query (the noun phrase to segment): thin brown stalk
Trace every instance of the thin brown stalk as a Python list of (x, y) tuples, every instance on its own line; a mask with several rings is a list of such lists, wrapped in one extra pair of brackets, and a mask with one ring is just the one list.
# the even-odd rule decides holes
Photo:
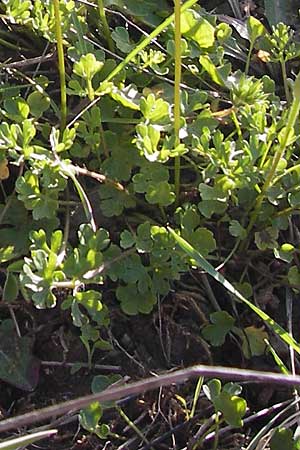
[(91, 403), (97, 401), (102, 402), (115, 401), (128, 396), (135, 395), (167, 385), (184, 382), (191, 378), (208, 377), (216, 377), (222, 379), (237, 380), (251, 382), (256, 382), (272, 384), (280, 384), (286, 386), (300, 386), (300, 376), (284, 375), (279, 373), (248, 370), (228, 367), (197, 365), (185, 369), (169, 372), (164, 374), (121, 386), (113, 387), (100, 393), (87, 395), (79, 398), (29, 412), (25, 414), (5, 420), (0, 421), (0, 432), (4, 432), (50, 419), (54, 416), (65, 414), (72, 411), (76, 411), (87, 406)]

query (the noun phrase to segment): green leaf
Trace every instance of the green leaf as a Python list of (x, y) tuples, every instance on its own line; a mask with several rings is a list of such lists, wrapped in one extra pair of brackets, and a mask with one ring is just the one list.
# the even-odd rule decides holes
[(234, 286), (245, 298), (249, 299), (253, 294), (253, 290), (251, 284), (247, 282), (236, 282), (232, 284), (234, 285)]
[(235, 320), (230, 314), (225, 311), (218, 311), (210, 315), (211, 325), (207, 325), (203, 328), (202, 333), (203, 337), (207, 340), (214, 346), (221, 346), (225, 341), (226, 335), (232, 330)]
[(221, 390), (222, 384), (221, 386), (221, 381), (217, 379), (213, 379), (203, 386), (203, 390), (208, 399), (213, 402), (217, 399), (221, 392)]
[(279, 249), (274, 248), (274, 256), (278, 259), (280, 259), (285, 262), (290, 263), (292, 262), (294, 256), (295, 248), (292, 244), (286, 243), (284, 245), (283, 243)]
[(216, 200), (225, 203), (227, 199), (228, 193), (217, 187), (208, 186), (208, 185), (204, 183), (200, 183), (199, 186), (199, 190), (201, 194), (201, 198), (204, 200)]
[(221, 384), (220, 380), (216, 379), (211, 379), (207, 384), (203, 386), (203, 390), (208, 399), (214, 404), (215, 410), (222, 413), (226, 422), (234, 427), (240, 427), (243, 425), (242, 418), (245, 414), (247, 405), (245, 400), (242, 398), (237, 396), (236, 394), (241, 392), (241, 387), (235, 383), (227, 383), (221, 390)]
[(135, 239), (131, 232), (127, 231), (129, 230), (124, 230), (120, 235), (120, 246), (125, 249), (127, 249), (131, 247), (135, 244)]
[[(108, 134), (108, 131), (105, 135), (106, 142), (110, 149), (110, 157), (105, 160), (102, 167), (108, 177), (115, 179), (119, 181), (127, 181), (130, 179), (133, 168), (137, 165), (140, 157), (138, 154), (138, 150), (135, 151), (132, 146), (124, 145), (120, 140), (115, 134)], [(122, 161), (122, 164), (119, 162)]]
[(24, 99), (20, 98), (16, 98), (14, 99), (8, 99), (4, 101), (4, 106), (6, 114), (6, 116), (10, 118), (12, 120), (17, 122), (21, 122), (28, 117), (30, 109), (27, 103)]
[(29, 95), (27, 99), (28, 104), (30, 108), (30, 114), (34, 116), (36, 118), (38, 118), (42, 117), (43, 113), (49, 109), (50, 105), (50, 98), (39, 92), (35, 91)]
[(149, 184), (147, 188), (147, 192), (145, 197), (147, 201), (151, 204), (157, 204), (161, 206), (168, 206), (174, 202), (176, 197), (175, 193), (171, 185), (166, 181), (163, 181), (156, 184)]
[(295, 142), (296, 138), (294, 128), (288, 129), (288, 135), (286, 138), (287, 127), (283, 127), (277, 135), (277, 138), (280, 145), (282, 145), (282, 144), (287, 147)]
[(57, 230), (52, 233), (51, 240), (51, 247), (48, 246), (45, 231), (42, 229), (38, 231), (32, 231), (30, 234), (30, 239), (32, 243), (30, 248), (31, 252), (31, 258), (27, 257), (20, 275), (20, 279), (21, 287), (27, 290), (36, 306), (40, 308), (53, 307), (56, 303), (56, 297), (53, 293), (51, 287), (53, 282), (65, 280), (65, 275), (60, 268), (59, 251), (61, 246), (63, 234), (61, 230)]
[(273, 227), (269, 227), (264, 230), (255, 233), (255, 242), (257, 246), (260, 250), (273, 249), (277, 247), (278, 245), (277, 240), (279, 232), (277, 228)]
[(197, 211), (196, 205), (193, 205), (189, 204), (185, 206), (183, 207), (185, 208), (177, 208), (176, 213), (176, 217), (178, 214), (181, 225), (181, 227), (183, 231), (188, 233), (198, 227), (200, 223), (200, 217)]
[(66, 179), (61, 176), (56, 168), (52, 168), (48, 166), (45, 166), (41, 177), (30, 171), (26, 171), (24, 176), (18, 178), (16, 182), (16, 190), (18, 193), (18, 199), (23, 202), (26, 209), (32, 210), (34, 219), (37, 220), (44, 218), (53, 218), (58, 208), (58, 196), (60, 191), (64, 190), (66, 183)]
[(300, 288), (300, 273), (297, 267), (298, 266), (291, 266), (288, 272), (288, 280), (290, 284), (295, 286), (299, 286), (299, 290)]
[(243, 240), (244, 239), (247, 237), (247, 232), (245, 228), (236, 220), (231, 220), (230, 223), (229, 227), (229, 231), (232, 236), (237, 237)]
[(141, 123), (136, 126), (137, 137), (135, 141), (137, 147), (141, 152), (149, 161), (153, 162), (159, 159), (160, 152), (158, 146), (160, 139), (161, 135), (159, 130), (155, 126), (151, 125), (146, 125), (143, 123)]
[(257, 19), (254, 16), (250, 15), (247, 19), (247, 27), (251, 43), (254, 44), (257, 39), (264, 34), (266, 30), (265, 29), (264, 25)]
[(182, 35), (193, 40), (198, 43), (199, 46), (203, 48), (208, 48), (213, 46), (215, 39), (215, 28), (203, 17), (194, 11), (192, 10), (187, 10), (181, 14), (181, 31)]
[(136, 248), (139, 253), (143, 253), (152, 251), (153, 245), (153, 241), (151, 235), (151, 227), (150, 223), (147, 221), (145, 222), (140, 224), (137, 229)]
[(216, 242), (214, 238), (214, 236), (212, 232), (206, 228), (202, 227), (200, 227), (188, 234), (188, 238), (192, 245), (199, 250), (204, 257), (206, 257), (216, 249)]
[(119, 275), (122, 280), (127, 283), (135, 283), (142, 279), (144, 281), (147, 277), (147, 271), (145, 267), (141, 262), (141, 258), (138, 254), (134, 254), (129, 257), (123, 262), (120, 264), (122, 264), (122, 268), (121, 269), (122, 273)]
[(228, 424), (234, 427), (242, 427), (243, 425), (242, 417), (246, 414), (247, 404), (245, 400), (239, 396), (231, 395), (227, 391), (222, 390), (222, 391), (218, 397), (214, 402), (216, 409), (222, 412), (225, 420)]
[(239, 395), (242, 391), (242, 386), (234, 382), (228, 382), (230, 383), (226, 383), (223, 387), (223, 390), (231, 395)]
[(225, 87), (226, 85), (227, 79), (229, 75), (231, 70), (231, 66), (229, 63), (225, 65), (217, 67), (212, 61), (208, 55), (201, 55), (199, 59), (199, 61), (204, 70), (207, 71), (210, 76), (212, 80), (212, 81), (221, 86)]
[(32, 6), (32, 2), (29, 0), (17, 0), (8, 2), (5, 3), (6, 9), (6, 13), (11, 21), (13, 22), (11, 23), (26, 23), (30, 16), (30, 10)]
[(168, 181), (169, 177), (169, 172), (166, 167), (159, 163), (146, 163), (141, 169), (140, 173), (135, 174), (132, 179), (134, 184), (134, 188), (135, 192), (140, 193), (146, 193), (150, 185), (156, 184), (164, 181)]
[(121, 302), (121, 307), (124, 312), (129, 315), (135, 315), (139, 313), (147, 314), (151, 312), (153, 308), (154, 304), (156, 304), (156, 298), (151, 291), (147, 290), (141, 294), (136, 284), (129, 284), (126, 286), (119, 286), (116, 291), (116, 295), (117, 299)]
[(101, 61), (97, 61), (95, 55), (92, 53), (88, 53), (88, 54), (81, 56), (79, 62), (75, 62), (73, 68), (74, 73), (80, 77), (90, 81), (95, 75), (98, 72), (102, 69), (104, 63)]
[(16, 276), (9, 271), (7, 273), (6, 279), (3, 290), (3, 300), (8, 303), (13, 302), (17, 298), (19, 290), (18, 283)]
[[(10, 260), (15, 258), (17, 254), (15, 251), (15, 247), (12, 245), (8, 245), (8, 246), (0, 248), (0, 263), (6, 262)], [(2, 233), (0, 231), (0, 237)]]
[(262, 328), (258, 328), (254, 326), (251, 326), (244, 328), (244, 333), (240, 333), (240, 337), (242, 338), (242, 348), (245, 358), (249, 359), (254, 356), (259, 356), (264, 354), (266, 347), (265, 339), (268, 339), (268, 335), (266, 331)]
[(126, 54), (130, 52), (134, 47), (134, 45), (130, 43), (129, 33), (128, 32), (126, 28), (122, 27), (119, 26), (114, 29), (111, 34), (112, 39), (116, 42), (116, 47), (124, 53)]
[(9, 319), (2, 322), (0, 326), (0, 379), (3, 381), (26, 391), (33, 391), (38, 383), (40, 362), (39, 360), (32, 355), (32, 348), (33, 340), (25, 336), (21, 338), (16, 334), (12, 320)]
[(95, 432), (99, 422), (102, 416), (102, 409), (99, 402), (98, 403), (97, 401), (92, 403), (87, 407), (80, 411), (80, 416), (79, 414), (80, 422), (80, 423), (82, 427), (90, 432)]
[(103, 213), (106, 217), (118, 216), (121, 215), (125, 208), (131, 208), (135, 207), (136, 203), (133, 197), (122, 191), (119, 191), (115, 188), (111, 186), (107, 185), (101, 185), (100, 188), (100, 195), (101, 201), (100, 206)]
[(155, 95), (151, 93), (146, 98), (142, 96), (140, 103), (140, 109), (144, 117), (149, 123), (156, 124), (160, 124), (162, 125), (170, 122), (170, 118), (171, 112), (170, 104), (161, 98), (156, 99)]
[(103, 306), (101, 301), (102, 299), (102, 293), (94, 290), (88, 290), (83, 292), (76, 292), (75, 297), (78, 303), (84, 306), (84, 307), (88, 312), (91, 318), (97, 323), (101, 324), (103, 319)]
[(284, 428), (277, 428), (270, 441), (270, 449), (273, 450), (297, 450), (300, 448), (297, 444), (296, 440), (293, 439), (293, 434), (292, 430)]
[[(130, 109), (138, 111), (140, 108), (139, 104), (140, 100), (140, 95), (138, 91), (134, 85), (129, 84), (129, 85), (120, 89), (115, 88), (112, 90), (110, 92), (111, 97), (119, 103), (126, 108), (130, 108)], [(95, 92), (101, 94), (101, 92), (99, 92), (100, 88)]]
[(222, 214), (226, 211), (228, 205), (225, 203), (220, 201), (214, 200), (204, 200), (200, 202), (199, 201), (198, 207), (203, 216), (207, 218), (211, 218), (213, 214), (223, 215)]
[(103, 375), (97, 375), (93, 377), (93, 378), (91, 387), (92, 393), (98, 393), (103, 391), (109, 387), (110, 385), (114, 383), (120, 379), (120, 376), (118, 375), (107, 376)]
[(288, 194), (288, 201), (289, 203), (292, 208), (298, 208), (300, 205), (300, 192), (293, 192)]

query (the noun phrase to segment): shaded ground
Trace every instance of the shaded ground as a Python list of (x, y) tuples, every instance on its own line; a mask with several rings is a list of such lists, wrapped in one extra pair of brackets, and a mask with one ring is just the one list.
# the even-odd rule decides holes
[[(1, 408), (3, 417), (11, 416), (90, 393), (91, 382), (95, 375), (115, 372), (130, 381), (171, 369), (185, 367), (195, 364), (213, 364), (273, 371), (278, 370), (272, 358), (267, 355), (246, 360), (235, 339), (229, 337), (221, 350), (210, 346), (201, 338), (200, 330), (209, 314), (209, 299), (201, 281), (202, 275), (197, 273), (186, 277), (176, 288), (176, 292), (163, 299), (151, 315), (130, 317), (122, 314), (117, 305), (112, 305), (112, 320), (108, 338), (114, 347), (112, 351), (96, 353), (93, 361), (96, 365), (115, 366), (113, 371), (94, 368), (91, 372), (83, 368), (74, 374), (64, 363), (87, 362), (86, 352), (79, 339), (77, 331), (59, 308), (48, 311), (37, 311), (29, 305), (16, 312), (16, 316), (21, 323), (34, 323), (35, 333), (34, 353), (42, 362), (38, 386), (33, 393), (27, 393), (1, 382)], [(75, 415), (53, 421), (53, 427), (58, 426), (60, 431), (58, 436), (48, 443), (44, 442), (37, 448), (74, 449), (97, 449), (104, 448), (137, 449), (149, 449), (151, 444), (160, 449), (182, 448), (197, 435), (202, 419), (211, 417), (214, 411), (210, 402), (201, 394), (193, 419), (189, 417), (186, 408), (191, 408), (197, 382), (189, 382), (179, 386), (172, 386), (122, 401), (119, 405), (130, 420), (134, 421), (144, 439), (144, 442), (117, 409), (104, 410), (103, 423), (110, 424), (112, 435), (102, 442), (94, 436), (79, 429)], [(243, 387), (243, 396), (248, 400), (249, 412), (269, 408), (273, 405), (291, 398), (292, 394), (285, 389), (245, 383)], [(245, 426), (242, 432), (230, 430), (221, 434), (219, 449), (239, 449), (248, 442), (247, 433), (252, 434), (266, 423), (268, 416)], [(255, 316), (247, 311), (239, 316), (243, 324), (258, 322)], [(230, 299), (217, 286), (211, 285), (217, 296), (230, 304)], [(274, 318), (284, 325), (281, 312), (278, 308)], [(285, 360), (287, 350), (283, 347), (277, 351)], [(211, 440), (199, 448), (211, 448)], [(195, 276), (201, 279), (195, 285)], [(278, 341), (274, 338), (273, 346)]]

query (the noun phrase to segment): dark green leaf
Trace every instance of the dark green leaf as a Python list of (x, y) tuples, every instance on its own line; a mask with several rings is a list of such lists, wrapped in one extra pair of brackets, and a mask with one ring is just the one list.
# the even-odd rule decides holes
[(3, 294), (3, 300), (8, 303), (13, 302), (17, 298), (19, 290), (18, 283), (17, 279), (15, 275), (9, 271), (7, 273), (6, 280), (4, 285)]
[(3, 381), (26, 391), (33, 391), (38, 383), (40, 362), (39, 360), (32, 355), (32, 340), (27, 337), (18, 337), (14, 329), (14, 323), (10, 320), (6, 320), (1, 323), (0, 328), (0, 379)]
[(202, 333), (205, 339), (207, 339), (212, 345), (217, 346), (222, 345), (225, 341), (226, 336), (231, 330), (235, 321), (231, 315), (225, 311), (218, 311), (211, 314), (210, 319), (212, 323), (211, 325), (207, 325), (203, 328)]

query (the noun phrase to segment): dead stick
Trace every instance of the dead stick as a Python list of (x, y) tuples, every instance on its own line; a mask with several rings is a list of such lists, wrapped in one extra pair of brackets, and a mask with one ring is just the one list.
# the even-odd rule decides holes
[(168, 373), (154, 377), (147, 378), (143, 380), (118, 387), (113, 387), (97, 394), (92, 394), (51, 406), (37, 410), (5, 420), (0, 421), (0, 432), (6, 431), (46, 420), (54, 416), (61, 415), (81, 409), (96, 401), (102, 402), (111, 401), (115, 401), (128, 396), (137, 394), (164, 386), (185, 381), (191, 378), (200, 377), (215, 377), (223, 379), (237, 380), (251, 382), (263, 382), (283, 385), (292, 387), (296, 386), (300, 386), (300, 376), (284, 375), (280, 373), (264, 372), (233, 368), (198, 365), (192, 367)]

